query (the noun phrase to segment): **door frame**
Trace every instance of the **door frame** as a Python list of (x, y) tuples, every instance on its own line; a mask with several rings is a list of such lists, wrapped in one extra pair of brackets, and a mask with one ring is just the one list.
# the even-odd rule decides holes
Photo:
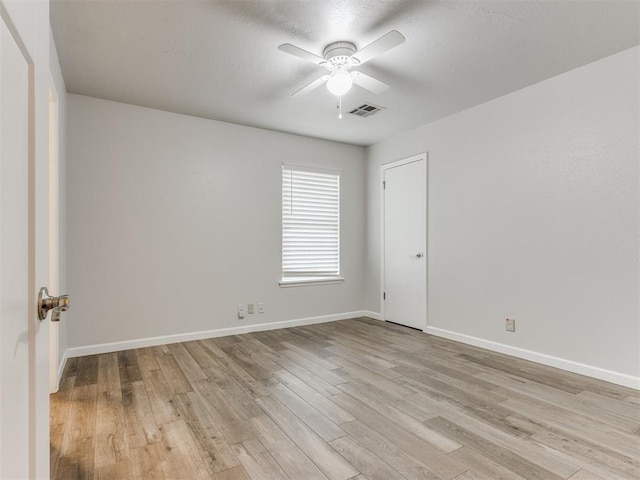
[[(49, 275), (48, 288), (53, 295), (59, 295), (61, 282), (59, 262), (60, 256), (60, 234), (59, 230), (60, 220), (60, 177), (59, 173), (60, 141), (60, 134), (59, 93), (56, 87), (55, 82), (50, 73), (49, 78), (49, 150), (48, 154), (49, 178), (49, 200), (48, 204), (49, 216)], [(57, 393), (62, 372), (59, 363), (59, 323), (49, 321), (49, 381), (50, 393)]]
[(397, 167), (416, 162), (423, 161), (425, 165), (425, 182), (424, 209), (426, 217), (425, 220), (425, 241), (423, 247), (425, 263), (425, 290), (424, 294), (425, 310), (424, 326), (422, 330), (425, 331), (428, 325), (428, 277), (429, 265), (428, 242), (429, 235), (428, 220), (429, 217), (428, 212), (428, 175), (428, 152), (424, 152), (412, 156), (382, 164), (380, 168), (380, 216), (381, 225), (380, 234), (381, 247), (380, 252), (380, 313), (382, 321), (386, 321), (385, 302), (384, 298), (385, 286), (385, 198), (384, 177), (385, 171)]

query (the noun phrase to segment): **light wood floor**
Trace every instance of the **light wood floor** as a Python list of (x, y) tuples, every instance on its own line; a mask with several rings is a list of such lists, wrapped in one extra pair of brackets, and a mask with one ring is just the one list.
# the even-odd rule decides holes
[(52, 479), (144, 479), (289, 480), (504, 479), (640, 479), (640, 392), (453, 342), (392, 324), (366, 319), (359, 319), (70, 359), (59, 392), (51, 397), (51, 463)]

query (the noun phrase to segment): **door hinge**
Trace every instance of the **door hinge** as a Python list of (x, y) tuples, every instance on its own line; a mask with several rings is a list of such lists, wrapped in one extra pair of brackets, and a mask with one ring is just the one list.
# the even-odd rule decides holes
[(383, 300), (386, 300), (386, 292), (383, 292)]
[(386, 189), (386, 181), (383, 181), (383, 189)]

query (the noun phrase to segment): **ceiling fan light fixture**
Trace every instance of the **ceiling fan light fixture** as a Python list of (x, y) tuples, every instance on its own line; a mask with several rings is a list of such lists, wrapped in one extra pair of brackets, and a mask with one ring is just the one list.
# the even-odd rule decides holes
[(322, 57), (294, 45), (287, 43), (281, 45), (277, 48), (284, 52), (328, 69), (328, 73), (309, 83), (292, 94), (294, 96), (305, 94), (326, 83), (329, 93), (340, 97), (350, 91), (354, 83), (358, 86), (377, 94), (383, 93), (390, 86), (361, 72), (348, 72), (353, 67), (358, 66), (376, 57), (401, 44), (405, 41), (405, 37), (396, 30), (392, 30), (360, 50), (356, 50), (356, 46), (352, 42), (342, 41), (334, 42), (326, 46)]
[(327, 82), (327, 88), (332, 95), (341, 96), (345, 94), (352, 88), (353, 84), (353, 80), (351, 75), (344, 69), (337, 69), (332, 73)]

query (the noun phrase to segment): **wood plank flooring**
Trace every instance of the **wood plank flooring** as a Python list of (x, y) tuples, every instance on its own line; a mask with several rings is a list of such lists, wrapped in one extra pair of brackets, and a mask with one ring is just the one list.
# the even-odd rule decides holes
[(392, 324), (364, 318), (70, 359), (57, 394), (51, 396), (51, 472), (54, 479), (353, 480), (605, 479), (640, 479), (640, 392), (615, 385), (446, 340)]

